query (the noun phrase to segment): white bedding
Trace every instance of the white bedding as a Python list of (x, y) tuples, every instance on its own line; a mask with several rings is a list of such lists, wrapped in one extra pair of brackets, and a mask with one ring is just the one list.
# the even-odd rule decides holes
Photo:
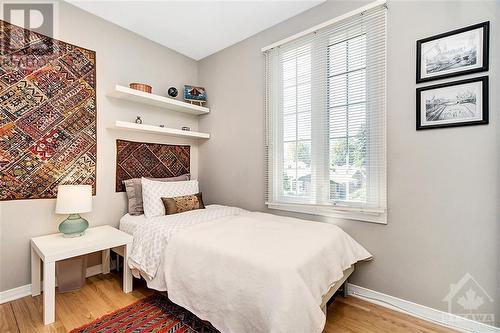
[[(164, 259), (161, 259), (156, 276), (151, 279), (145, 274), (144, 274), (137, 269), (132, 268), (132, 274), (138, 278), (142, 277), (146, 282), (148, 287), (155, 290), (162, 291), (166, 291), (167, 289), (165, 278), (164, 279), (162, 260)], [(132, 235), (134, 234), (138, 226), (144, 223), (147, 223), (148, 219), (143, 215), (135, 215), (125, 214), (120, 220), (119, 229)], [(168, 228), (168, 224), (164, 227)], [(164, 219), (168, 221), (167, 217)]]
[(131, 215), (127, 213), (127, 214), (123, 216), (120, 220), (119, 229), (131, 235), (134, 235), (136, 228), (141, 224), (145, 222), (147, 222), (147, 218), (142, 214), (143, 215)]
[(314, 333), (322, 331), (327, 319), (321, 308), (322, 298), (333, 284), (343, 277), (343, 271), (359, 261), (371, 258), (369, 253), (340, 228), (331, 224), (308, 221), (255, 212), (248, 212), (239, 215), (221, 218), (189, 228), (186, 232), (179, 233), (170, 240), (164, 263), (164, 272), (168, 287), (169, 298), (175, 303), (188, 309), (201, 318), (209, 321), (222, 332), (261, 332), (265, 333), (280, 332)]
[[(222, 217), (235, 215), (247, 212), (240, 208), (215, 205), (210, 205), (205, 209), (195, 210), (173, 215), (166, 215), (147, 218), (142, 215), (131, 219), (130, 216), (124, 221), (120, 223), (120, 230), (124, 227), (133, 231), (134, 240), (131, 253), (128, 264), (136, 276), (138, 271), (147, 281), (155, 278), (164, 254), (167, 245), (173, 235), (186, 228)], [(136, 223), (130, 223), (132, 219)]]
[(247, 211), (233, 207), (210, 205), (206, 209), (147, 219), (143, 217), (122, 218), (120, 228), (135, 235), (129, 265), (135, 273), (139, 272), (148, 282), (148, 287), (164, 291), (168, 287), (169, 298), (174, 302), (188, 309), (201, 318), (209, 321), (222, 332), (321, 332), (327, 319), (320, 307), (323, 297), (331, 286), (343, 277), (343, 271), (358, 261), (367, 259), (372, 256), (347, 234), (334, 225)]

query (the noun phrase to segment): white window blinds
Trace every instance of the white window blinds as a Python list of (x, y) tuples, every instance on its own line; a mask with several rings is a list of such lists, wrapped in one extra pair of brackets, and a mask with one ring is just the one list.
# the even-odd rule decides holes
[(269, 207), (324, 215), (347, 214), (342, 216), (384, 222), (386, 211), (386, 127), (386, 7), (381, 5), (266, 51), (266, 105), (267, 203)]

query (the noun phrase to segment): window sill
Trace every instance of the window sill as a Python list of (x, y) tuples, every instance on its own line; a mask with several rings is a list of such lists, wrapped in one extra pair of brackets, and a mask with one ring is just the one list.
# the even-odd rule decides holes
[(364, 222), (368, 222), (382, 224), (387, 224), (387, 212), (374, 212), (362, 211), (350, 208), (340, 208), (320, 206), (300, 204), (276, 203), (265, 203), (269, 209), (273, 209), (294, 212), (321, 216), (334, 218), (355, 220)]

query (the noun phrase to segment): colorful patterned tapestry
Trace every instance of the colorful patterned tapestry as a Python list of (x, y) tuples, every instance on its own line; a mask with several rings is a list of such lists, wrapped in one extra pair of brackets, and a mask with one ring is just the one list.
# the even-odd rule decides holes
[(96, 57), (95, 52), (53, 39), (10, 24), (0, 20), (0, 200), (55, 198), (58, 184), (92, 184), (95, 195), (96, 172), (96, 114), (95, 71)]
[(144, 177), (161, 178), (174, 177), (190, 173), (190, 146), (186, 145), (174, 145), (147, 143), (134, 142), (122, 140), (117, 140), (116, 182), (116, 192), (125, 192), (125, 187), (121, 182), (128, 179)]

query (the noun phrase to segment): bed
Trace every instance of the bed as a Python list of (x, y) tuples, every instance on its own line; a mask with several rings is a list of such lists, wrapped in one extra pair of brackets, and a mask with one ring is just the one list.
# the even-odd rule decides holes
[(117, 140), (116, 191), (127, 191), (129, 213), (120, 220), (120, 228), (135, 238), (127, 264), (135, 276), (144, 278), (150, 288), (167, 292), (171, 301), (187, 309), (222, 332), (246, 333), (275, 332), (319, 333), (323, 330), (326, 320), (326, 303), (353, 271), (356, 262), (370, 259), (372, 255), (336, 225), (278, 216), (220, 205), (204, 205), (197, 180), (190, 179), (190, 146), (154, 144)]
[(150, 288), (161, 291), (168, 291), (169, 299), (189, 310), (202, 319), (209, 321), (222, 332), (321, 332), (326, 321), (326, 305), (328, 301), (354, 270), (354, 264), (359, 261), (371, 259), (371, 255), (347, 234), (334, 225), (247, 211), (239, 208), (217, 205), (210, 205), (202, 209), (171, 215), (152, 217), (125, 215), (120, 221), (120, 229), (134, 236), (134, 242), (128, 264), (136, 277), (143, 277)]

